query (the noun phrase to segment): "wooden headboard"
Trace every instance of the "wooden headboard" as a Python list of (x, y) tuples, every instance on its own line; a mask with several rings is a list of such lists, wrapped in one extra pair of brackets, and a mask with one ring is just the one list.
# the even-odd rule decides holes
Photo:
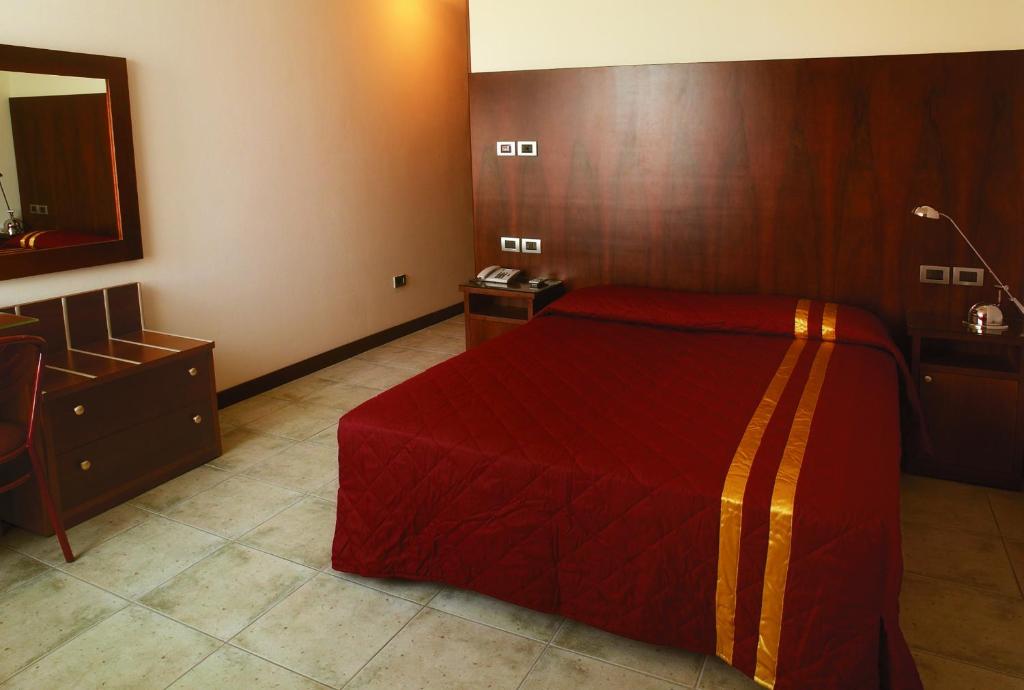
[[(956, 218), (1001, 275), (1014, 288), (1024, 288), (1024, 51), (708, 63), (471, 74), (471, 111), (477, 268), (499, 263), (568, 279), (572, 287), (603, 283), (647, 285), (701, 291), (781, 293), (866, 305), (899, 330), (908, 311), (937, 316), (955, 315), (975, 301), (995, 299), (994, 289), (919, 284), (918, 265), (980, 266), (947, 223), (913, 218), (911, 208), (928, 203)], [(501, 253), (501, 235), (542, 238), (543, 255)], [(497, 157), (494, 144), (500, 140), (537, 140), (539, 157)]]

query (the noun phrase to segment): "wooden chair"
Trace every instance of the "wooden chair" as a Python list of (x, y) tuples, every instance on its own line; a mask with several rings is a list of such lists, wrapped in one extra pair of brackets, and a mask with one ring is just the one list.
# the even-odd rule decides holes
[(61, 519), (54, 506), (44, 469), (36, 450), (35, 434), (45, 347), (45, 340), (36, 336), (19, 335), (0, 338), (0, 470), (6, 470), (9, 463), (27, 455), (29, 459), (28, 471), (12, 479), (5, 473), (0, 475), (0, 495), (35, 479), (43, 506), (54, 530), (66, 561), (71, 563), (74, 559)]

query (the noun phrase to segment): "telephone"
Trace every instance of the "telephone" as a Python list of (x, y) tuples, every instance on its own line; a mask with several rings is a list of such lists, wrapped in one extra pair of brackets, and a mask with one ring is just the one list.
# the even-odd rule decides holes
[(512, 282), (521, 274), (520, 270), (502, 267), (496, 265), (492, 265), (482, 270), (477, 276), (477, 281), (507, 285)]

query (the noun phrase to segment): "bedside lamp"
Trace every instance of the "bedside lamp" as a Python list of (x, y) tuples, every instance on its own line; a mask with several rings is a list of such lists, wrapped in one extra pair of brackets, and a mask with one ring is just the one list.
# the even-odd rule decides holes
[[(948, 215), (938, 211), (930, 206), (925, 205), (914, 208), (912, 213), (918, 217), (935, 220), (943, 218), (949, 221), (987, 270), (992, 277), (1001, 294), (1005, 293), (1010, 302), (1024, 315), (1024, 305), (1011, 292), (1009, 286), (1002, 281), (952, 218)], [(1004, 321), (1002, 309), (998, 304), (978, 303), (971, 307), (965, 322), (972, 330), (979, 332), (1006, 330), (1007, 326)]]
[[(9, 218), (0, 225), (0, 235), (5, 235), (9, 237), (13, 237), (19, 235), (23, 232), (23, 227), (21, 221), (15, 218), (15, 213), (11, 208), (1, 181), (0, 182), (0, 188)], [(0, 173), (0, 179), (4, 175)]]

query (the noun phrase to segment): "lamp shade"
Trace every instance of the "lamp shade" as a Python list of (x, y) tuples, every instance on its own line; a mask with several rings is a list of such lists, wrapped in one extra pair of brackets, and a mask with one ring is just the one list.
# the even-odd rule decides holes
[(923, 205), (924, 206), (919, 206), (913, 209), (913, 214), (919, 217), (931, 219), (940, 219), (940, 213), (931, 206)]

